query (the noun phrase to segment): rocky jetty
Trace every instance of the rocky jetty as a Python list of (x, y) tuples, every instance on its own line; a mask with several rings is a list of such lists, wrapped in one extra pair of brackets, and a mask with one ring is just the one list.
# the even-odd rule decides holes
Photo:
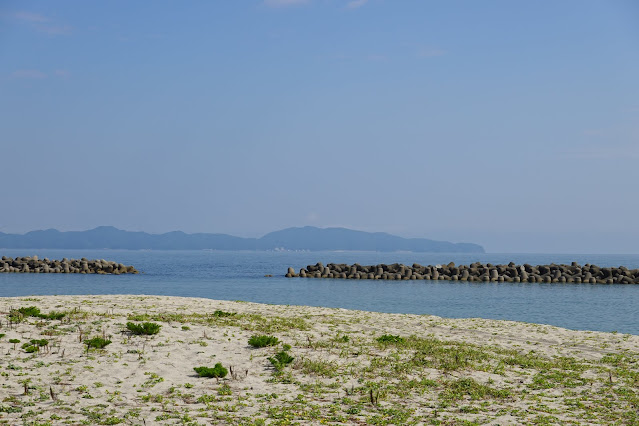
[(27, 273), (68, 273), (91, 274), (111, 274), (116, 275), (130, 273), (136, 274), (139, 272), (132, 266), (127, 266), (116, 262), (104, 260), (87, 260), (86, 258), (74, 259), (50, 260), (46, 258), (40, 260), (37, 256), (27, 257), (18, 257), (14, 258), (3, 256), (0, 261), (0, 272)]
[(350, 279), (411, 280), (438, 280), (484, 282), (569, 283), (630, 284), (639, 284), (639, 269), (629, 269), (625, 267), (604, 267), (588, 264), (582, 266), (575, 262), (569, 265), (562, 264), (538, 265), (534, 266), (528, 264), (518, 265), (512, 262), (506, 265), (501, 264), (497, 265), (477, 263), (456, 266), (453, 262), (446, 265), (432, 265), (424, 266), (417, 264), (410, 266), (402, 264), (383, 264), (364, 266), (357, 264), (350, 265), (329, 263), (325, 266), (321, 263), (310, 265), (296, 273), (295, 268), (289, 268), (286, 277)]

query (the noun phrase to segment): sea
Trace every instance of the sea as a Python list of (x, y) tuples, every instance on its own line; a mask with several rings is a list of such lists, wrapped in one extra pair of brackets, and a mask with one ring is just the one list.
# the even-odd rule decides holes
[(497, 254), (492, 253), (464, 254), (386, 252), (194, 251), (72, 250), (46, 250), (0, 249), (0, 256), (37, 256), (52, 259), (73, 258), (104, 259), (135, 266), (141, 274), (132, 275), (30, 274), (0, 273), (0, 296), (77, 295), (101, 294), (163, 295), (246, 301), (270, 304), (318, 306), (393, 313), (425, 314), (451, 318), (487, 318), (546, 324), (577, 330), (587, 330), (639, 335), (639, 285), (598, 284), (493, 283), (438, 281), (399, 281), (284, 278), (288, 267), (299, 269), (318, 262), (370, 265), (384, 263), (394, 263), (432, 265), (453, 262), (458, 265), (476, 262), (499, 264), (514, 262), (518, 264), (589, 263), (601, 266), (625, 266), (632, 269), (639, 268), (639, 255)]

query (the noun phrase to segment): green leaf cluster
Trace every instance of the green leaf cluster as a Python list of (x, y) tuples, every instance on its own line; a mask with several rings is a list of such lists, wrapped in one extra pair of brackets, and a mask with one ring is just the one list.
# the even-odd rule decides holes
[(276, 337), (272, 336), (260, 335), (254, 335), (248, 340), (248, 344), (253, 347), (259, 348), (278, 345), (279, 341)]
[(214, 367), (207, 367), (203, 366), (199, 367), (194, 367), (194, 371), (201, 377), (218, 378), (222, 378), (226, 376), (229, 371), (223, 367), (221, 363), (217, 363)]
[(399, 344), (404, 343), (404, 338), (400, 336), (394, 335), (390, 335), (386, 334), (381, 336), (376, 339), (378, 343), (387, 344)]
[(128, 322), (126, 325), (127, 329), (134, 334), (139, 335), (153, 335), (159, 333), (161, 327), (162, 326), (156, 323), (146, 322), (140, 324), (136, 324), (132, 322)]
[[(33, 339), (29, 341), (31, 342), (25, 343), (21, 347), (28, 353), (33, 353), (39, 351), (39, 347), (43, 347), (48, 345), (48, 340), (44, 339)], [(17, 343), (20, 341), (18, 340), (19, 341), (15, 342), (10, 341), (10, 343)], [(10, 339), (13, 340), (15, 339)]]
[(292, 356), (285, 351), (280, 351), (272, 357), (269, 357), (268, 359), (276, 370), (280, 371), (288, 365), (292, 363), (294, 359)]
[(84, 342), (87, 346), (87, 351), (90, 347), (91, 348), (101, 349), (112, 343), (112, 341), (101, 337), (93, 337), (95, 338), (85, 340)]
[(28, 307), (22, 307), (18, 309), (15, 309), (10, 312), (10, 317), (11, 321), (16, 322), (20, 322), (23, 318), (28, 317), (34, 317), (44, 319), (55, 320), (59, 320), (63, 318), (67, 314), (60, 312), (52, 312), (48, 314), (43, 314), (38, 307), (34, 306)]

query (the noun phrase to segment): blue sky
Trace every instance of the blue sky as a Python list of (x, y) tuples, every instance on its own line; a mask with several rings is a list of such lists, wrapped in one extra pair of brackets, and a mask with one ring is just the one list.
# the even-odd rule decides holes
[(18, 1), (0, 2), (0, 179), (3, 183), (0, 222), (1, 232), (24, 232), (36, 229), (82, 230), (101, 225), (151, 232), (220, 232), (252, 237), (290, 226), (337, 226), (409, 236), (480, 243), (493, 252), (639, 253), (639, 3), (635, 1), (474, 1), (306, 0), (154, 2)]

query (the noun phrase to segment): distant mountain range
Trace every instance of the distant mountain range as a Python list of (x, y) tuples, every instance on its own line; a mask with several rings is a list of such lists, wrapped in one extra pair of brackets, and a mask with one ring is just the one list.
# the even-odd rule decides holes
[(418, 238), (404, 238), (380, 232), (372, 233), (341, 228), (321, 228), (313, 227), (289, 228), (267, 234), (260, 238), (244, 238), (223, 234), (198, 233), (189, 234), (179, 231), (157, 234), (125, 231), (109, 226), (102, 226), (91, 230), (62, 232), (54, 229), (34, 231), (23, 234), (12, 234), (0, 233), (0, 248), (60, 249), (117, 249), (194, 250), (208, 249), (221, 250), (289, 250), (330, 251), (337, 250), (390, 252), (394, 251), (468, 253), (481, 253), (485, 251), (482, 246), (470, 243), (455, 243)]

